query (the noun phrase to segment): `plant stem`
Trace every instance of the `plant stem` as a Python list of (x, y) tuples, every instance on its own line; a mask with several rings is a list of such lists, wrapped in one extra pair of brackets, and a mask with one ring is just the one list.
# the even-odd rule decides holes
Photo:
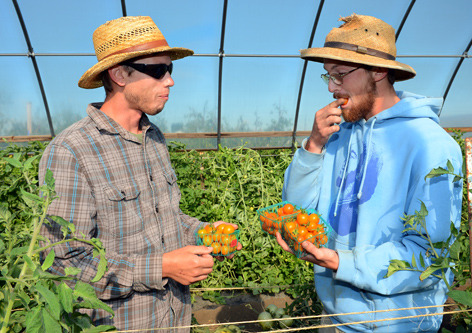
[[(26, 256), (31, 258), (33, 253), (40, 230), (45, 218), (46, 218), (47, 210), (50, 204), (50, 199), (49, 192), (45, 199), (45, 204), (40, 218), (37, 217), (33, 218), (33, 232)], [(20, 283), (17, 283), (10, 292), (9, 298), (7, 306), (5, 310), (5, 314), (0, 333), (6, 333), (8, 328), (9, 322), (15, 299), (16, 290)], [(18, 280), (22, 281), (27, 269), (27, 264), (28, 263), (24, 262)]]

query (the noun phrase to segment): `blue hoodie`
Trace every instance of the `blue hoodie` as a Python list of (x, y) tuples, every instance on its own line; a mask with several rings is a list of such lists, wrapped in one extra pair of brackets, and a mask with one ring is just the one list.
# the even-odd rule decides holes
[[(428, 230), (433, 242), (444, 241), (450, 234), (451, 220), (459, 228), (461, 215), (462, 182), (452, 182), (452, 177), (447, 175), (425, 180), (425, 176), (434, 168), (443, 167), (450, 161), (459, 175), (462, 171), (462, 158), (459, 146), (438, 124), (438, 112), (443, 101), (438, 98), (428, 98), (405, 92), (396, 92), (401, 100), (391, 108), (385, 110), (366, 121), (362, 120), (354, 123), (342, 122), (339, 132), (332, 135), (321, 154), (310, 153), (303, 148), (297, 150), (292, 161), (285, 174), (283, 198), (305, 208), (317, 209), (334, 230), (330, 236), (328, 247), (337, 251), (339, 256), (339, 267), (337, 272), (315, 265), (315, 287), (327, 314), (342, 314), (354, 312), (372, 312), (364, 314), (337, 315), (331, 318), (334, 323), (352, 323), (369, 320), (380, 320), (377, 322), (339, 326), (341, 330), (348, 332), (398, 332), (437, 331), (442, 321), (442, 315), (386, 321), (382, 319), (442, 312), (442, 307), (411, 310), (392, 310), (396, 309), (436, 305), (442, 305), (447, 299), (445, 282), (432, 276), (421, 282), (417, 272), (398, 272), (385, 279), (390, 260), (395, 259), (411, 262), (413, 254), (418, 262), (419, 253), (424, 255), (429, 245), (415, 232), (403, 233), (404, 224), (401, 218), (419, 211), (422, 200), (429, 212), (426, 221)], [(448, 278), (451, 282), (454, 276), (448, 270)]]

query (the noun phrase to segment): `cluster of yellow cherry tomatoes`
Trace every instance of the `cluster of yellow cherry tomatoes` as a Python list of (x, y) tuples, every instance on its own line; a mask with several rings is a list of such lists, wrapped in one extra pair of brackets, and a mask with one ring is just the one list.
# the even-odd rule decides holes
[(304, 241), (308, 241), (319, 247), (326, 244), (328, 240), (326, 229), (324, 224), (317, 213), (309, 213), (306, 210), (298, 209), (291, 203), (284, 203), (279, 206), (275, 206), (273, 209), (264, 211), (262, 210), (259, 217), (261, 222), (262, 229), (274, 237), (278, 231), (287, 243), (296, 253), (298, 257), (303, 251), (301, 244)]
[(209, 224), (204, 227), (199, 229), (196, 233), (197, 245), (211, 246), (213, 249), (212, 255), (217, 256), (226, 256), (231, 254), (235, 252), (238, 242), (238, 238), (239, 230), (236, 230), (232, 225), (228, 224), (220, 224), (216, 228), (211, 224)]

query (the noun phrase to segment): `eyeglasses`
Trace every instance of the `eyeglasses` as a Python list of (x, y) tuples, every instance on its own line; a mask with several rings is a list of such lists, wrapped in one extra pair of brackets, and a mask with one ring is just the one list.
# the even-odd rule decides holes
[(339, 74), (322, 74), (321, 77), (325, 83), (329, 85), (329, 81), (331, 80), (334, 84), (338, 85), (342, 85), (344, 77), (358, 69), (363, 67), (358, 67), (356, 68), (351, 70), (345, 73)]
[(171, 73), (172, 75), (173, 66), (173, 62), (169, 65), (165, 64), (147, 64), (128, 62), (126, 62), (122, 64), (130, 67), (140, 72), (150, 76), (159, 80), (163, 78), (168, 71), (170, 75)]

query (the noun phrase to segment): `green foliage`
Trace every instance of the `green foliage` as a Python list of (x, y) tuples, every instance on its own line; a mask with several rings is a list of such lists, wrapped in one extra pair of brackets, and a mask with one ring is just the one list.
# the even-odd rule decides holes
[[(434, 276), (443, 280), (446, 284), (449, 290), (448, 294), (458, 305), (461, 309), (470, 309), (472, 306), (472, 292), (469, 290), (457, 290), (456, 287), (460, 286), (464, 286), (471, 277), (468, 226), (468, 211), (467, 182), (465, 178), (465, 164), (461, 175), (453, 167), (452, 163), (449, 160), (445, 168), (437, 168), (432, 170), (429, 174), (425, 176), (425, 179), (438, 177), (444, 175), (452, 176), (452, 181), (457, 182), (463, 179), (463, 193), (461, 223), (460, 228), (457, 230), (452, 222), (450, 227), (451, 233), (446, 241), (433, 243), (428, 232), (425, 221), (428, 211), (422, 201), (421, 208), (413, 214), (404, 217), (405, 225), (404, 232), (415, 232), (428, 242), (429, 246), (428, 250), (425, 255), (430, 260), (431, 264), (427, 267), (425, 258), (422, 254), (418, 254), (418, 257), (412, 256), (411, 262), (403, 260), (391, 260), (385, 279), (399, 271), (413, 271), (420, 272), (420, 280), (424, 280), (430, 276)], [(463, 328), (466, 330), (472, 328), (472, 318), (470, 314), (465, 314), (458, 320), (463, 322), (464, 327), (459, 326), (456, 332), (460, 332)], [(465, 145), (461, 133), (456, 131), (453, 136), (461, 148), (465, 157)], [(450, 286), (445, 274), (449, 268), (455, 275), (454, 283)], [(445, 328), (442, 332), (448, 332)]]
[[(70, 268), (66, 271), (67, 275), (62, 277), (48, 273), (47, 269), (53, 264), (55, 254), (52, 249), (41, 264), (39, 258), (39, 253), (59, 243), (51, 244), (40, 236), (40, 230), (43, 223), (49, 223), (45, 216), (48, 208), (55, 197), (53, 173), (48, 172), (44, 184), (39, 186), (37, 178), (38, 164), (44, 145), (40, 143), (33, 143), (25, 147), (10, 146), (0, 152), (0, 303), (0, 332), (80, 332), (102, 332), (113, 328), (109, 326), (93, 326), (89, 317), (79, 312), (79, 309), (102, 309), (112, 314), (112, 309), (98, 299), (93, 288), (89, 285), (78, 281), (73, 290), (64, 281), (73, 280), (79, 270)], [(95, 279), (99, 280), (106, 270), (105, 250), (99, 241), (75, 237), (73, 224), (58, 217), (53, 217), (62, 227), (64, 238), (60, 243), (75, 241), (85, 242), (93, 246), (96, 254), (100, 257), (101, 267)], [(44, 243), (44, 247), (40, 247), (40, 240)]]
[[(182, 144), (174, 143), (170, 150), (172, 164), (176, 172), (182, 194), (181, 205), (182, 211), (203, 221), (214, 222), (220, 220), (237, 224), (241, 230), (240, 241), (244, 248), (231, 260), (217, 261), (210, 277), (193, 286), (208, 288), (231, 287), (251, 287), (253, 293), (277, 293), (284, 289), (286, 293), (297, 296), (297, 292), (293, 288), (286, 289), (280, 286), (304, 283), (311, 284), (313, 280), (312, 264), (298, 260), (280, 248), (273, 239), (263, 233), (256, 213), (257, 209), (280, 202), (283, 183), (283, 175), (292, 158), (290, 150), (269, 150), (260, 152), (246, 148), (230, 149), (221, 147), (218, 152), (177, 151), (183, 148)], [(215, 301), (222, 301), (217, 291), (204, 292), (203, 297)]]

